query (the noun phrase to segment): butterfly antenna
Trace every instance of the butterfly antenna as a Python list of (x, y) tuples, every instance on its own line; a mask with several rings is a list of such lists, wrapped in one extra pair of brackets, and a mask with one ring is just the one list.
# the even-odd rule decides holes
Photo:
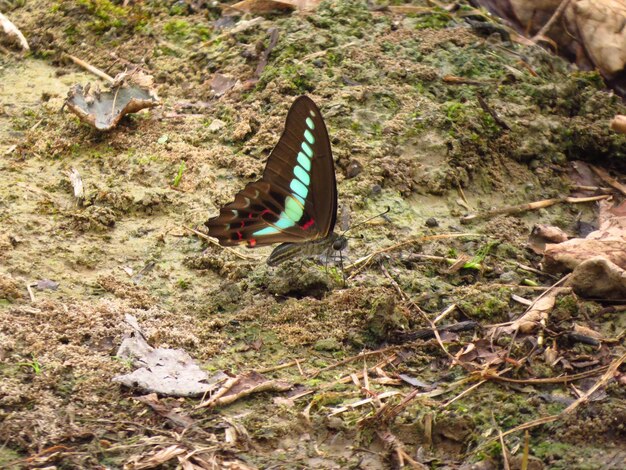
[(360, 222), (350, 227), (341, 234), (341, 236), (345, 236), (346, 233), (351, 230), (363, 225), (368, 222), (378, 217), (384, 216), (386, 214), (390, 212), (390, 206), (387, 206), (386, 210), (380, 213)]

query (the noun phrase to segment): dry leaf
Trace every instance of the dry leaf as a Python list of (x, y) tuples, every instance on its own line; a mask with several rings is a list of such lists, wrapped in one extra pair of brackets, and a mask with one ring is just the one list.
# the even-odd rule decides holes
[(23, 50), (27, 51), (31, 49), (30, 48), (26, 39), (19, 29), (5, 16), (0, 12), (0, 24), (2, 27), (5, 34), (10, 38), (14, 39), (19, 43)]
[(558, 244), (547, 244), (544, 253), (543, 265), (545, 270), (551, 272), (560, 272), (571, 271), (584, 261), (598, 256), (602, 256), (612, 263), (626, 270), (626, 217), (611, 217), (603, 222), (597, 231), (590, 233), (585, 239), (577, 238)]
[(131, 324), (133, 331), (132, 335), (124, 339), (117, 353), (118, 357), (131, 360), (137, 369), (131, 373), (115, 377), (111, 380), (132, 388), (136, 388), (151, 393), (157, 393), (170, 396), (199, 396), (217, 389), (227, 377), (224, 373), (220, 372), (210, 377), (206, 371), (202, 370), (186, 352), (179, 349), (153, 348), (145, 340), (133, 318), (135, 324)]
[(626, 298), (626, 271), (602, 256), (597, 256), (584, 261), (577, 266), (572, 273), (570, 283), (575, 293), (584, 297), (588, 297), (602, 299), (621, 299)]
[(74, 85), (70, 90), (65, 103), (69, 109), (83, 121), (100, 130), (109, 130), (115, 127), (124, 115), (137, 112), (143, 109), (151, 108), (160, 105), (160, 101), (154, 89), (146, 84), (152, 84), (151, 77), (138, 71), (134, 73), (123, 73), (117, 76), (110, 91), (101, 92), (97, 86), (92, 87), (88, 85), (84, 88), (80, 85)]
[(261, 14), (284, 10), (312, 11), (316, 9), (321, 1), (322, 0), (244, 0), (227, 7), (227, 14), (235, 14), (244, 13)]

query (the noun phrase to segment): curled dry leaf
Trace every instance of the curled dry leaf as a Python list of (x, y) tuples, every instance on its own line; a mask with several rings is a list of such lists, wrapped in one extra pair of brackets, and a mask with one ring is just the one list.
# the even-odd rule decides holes
[(626, 270), (626, 222), (626, 217), (612, 217), (605, 220), (597, 230), (591, 233), (585, 239), (577, 238), (557, 244), (547, 244), (545, 249), (543, 263), (544, 269), (549, 272), (561, 272), (570, 271), (583, 262), (597, 256), (602, 256), (612, 263)]
[(533, 228), (529, 237), (529, 247), (536, 253), (541, 255), (544, 251), (547, 243), (560, 243), (565, 241), (568, 239), (568, 235), (558, 227), (541, 224), (536, 224)]
[[(497, 15), (506, 19), (519, 33), (534, 36), (533, 40), (545, 42), (565, 56), (572, 59), (583, 70), (597, 69), (623, 95), (626, 91), (626, 83), (622, 73), (626, 66), (626, 29), (622, 26), (626, 20), (626, 3), (621, 0), (478, 0), (478, 3)], [(558, 10), (561, 15), (550, 21)]]
[(124, 72), (116, 77), (109, 91), (101, 92), (98, 86), (92, 87), (88, 84), (85, 88), (77, 84), (72, 87), (65, 102), (69, 109), (83, 121), (100, 130), (109, 130), (116, 126), (124, 115), (133, 113), (160, 105), (160, 101), (153, 86), (152, 77), (137, 71), (133, 73)]
[(0, 24), (6, 36), (15, 41), (19, 43), (21, 48), (26, 51), (31, 50), (26, 39), (19, 29), (4, 15), (0, 12)]
[(571, 286), (575, 293), (584, 297), (589, 297), (603, 299), (621, 299), (626, 298), (626, 271), (602, 256), (598, 256), (584, 261), (577, 266), (572, 273), (571, 278)]
[(239, 380), (223, 395), (215, 401), (215, 405), (227, 405), (233, 403), (239, 399), (254, 393), (270, 391), (283, 392), (292, 388), (293, 384), (283, 381), (268, 379), (261, 374), (255, 371), (251, 371), (241, 374), (238, 378)]
[(547, 293), (536, 301), (534, 303), (524, 314), (523, 316), (516, 320), (511, 325), (498, 329), (501, 331), (510, 334), (517, 330), (521, 333), (531, 333), (541, 321), (547, 319), (549, 313), (553, 309), (558, 295), (565, 291), (570, 291), (566, 288), (555, 288)]

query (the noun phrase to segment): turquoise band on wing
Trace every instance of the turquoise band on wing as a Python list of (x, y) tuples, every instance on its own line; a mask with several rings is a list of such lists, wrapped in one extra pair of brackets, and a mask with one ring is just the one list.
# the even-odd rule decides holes
[(306, 171), (310, 171), (311, 167), (311, 162), (310, 158), (301, 152), (299, 152), (297, 157), (297, 161), (299, 165), (305, 169)]
[(310, 184), (310, 178), (309, 174), (305, 169), (298, 165), (296, 165), (294, 169), (294, 174), (304, 185), (308, 187)]
[(305, 203), (308, 194), (311, 181), (310, 173), (312, 165), (312, 160), (314, 153), (311, 145), (315, 144), (315, 135), (310, 131), (314, 130), (315, 126), (313, 119), (307, 117), (305, 121), (307, 127), (304, 131), (301, 146), (302, 151), (297, 154), (297, 163), (293, 170), (294, 176), (290, 183), (290, 189), (293, 193), (285, 198), (284, 210), (280, 214), (279, 219), (270, 226), (259, 230), (253, 233), (254, 237), (276, 234), (297, 224), (303, 216)]
[(310, 158), (314, 157), (313, 156), (313, 152), (311, 147), (306, 142), (302, 142), (301, 147), (305, 154)]

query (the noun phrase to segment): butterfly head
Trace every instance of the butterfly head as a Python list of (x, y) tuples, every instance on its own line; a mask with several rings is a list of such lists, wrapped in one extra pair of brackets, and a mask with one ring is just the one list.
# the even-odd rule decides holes
[(346, 237), (342, 235), (333, 234), (334, 238), (332, 242), (332, 249), (336, 251), (342, 251), (347, 247), (348, 243), (347, 237)]

